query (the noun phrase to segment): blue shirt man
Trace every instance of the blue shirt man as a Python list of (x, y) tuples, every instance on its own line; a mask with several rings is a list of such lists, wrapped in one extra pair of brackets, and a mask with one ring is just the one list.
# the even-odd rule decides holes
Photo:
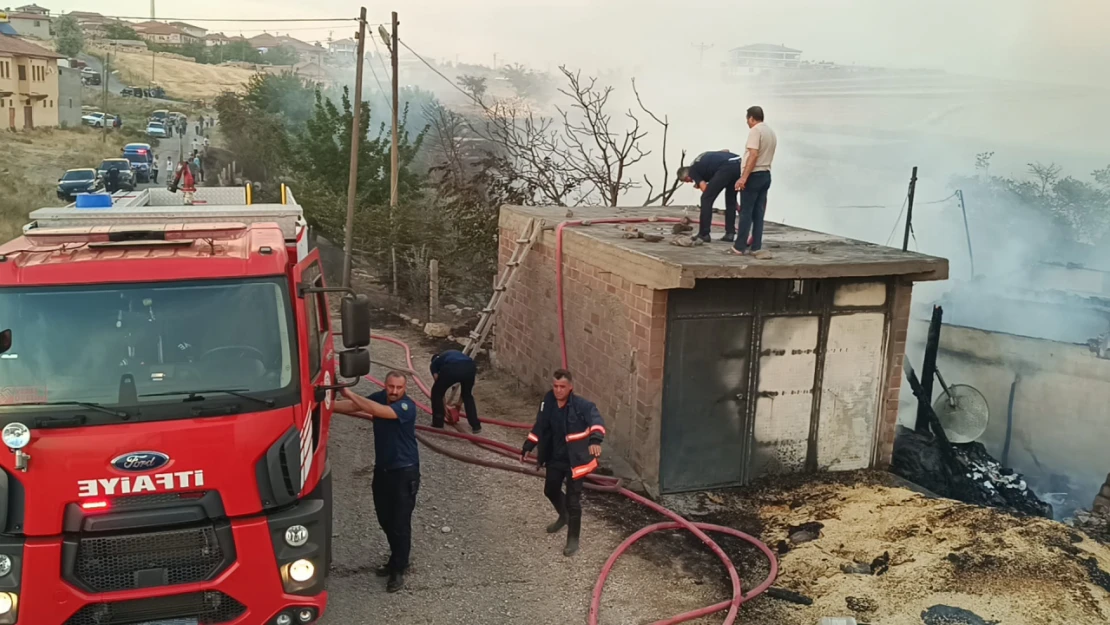
[(713, 215), (713, 205), (720, 193), (725, 191), (725, 234), (721, 241), (735, 241), (736, 223), (738, 205), (735, 184), (741, 177), (741, 157), (726, 150), (701, 153), (690, 166), (678, 168), (677, 176), (679, 181), (691, 183), (702, 192), (698, 234), (693, 237), (707, 243), (711, 241), (710, 234)]
[(431, 361), (430, 368), (434, 381), (431, 391), (432, 411), (432, 427), (443, 428), (446, 412), (445, 397), (448, 390), (457, 383), (460, 387), (460, 398), (465, 408), (465, 413), (474, 434), (481, 432), (481, 423), (478, 417), (476, 403), (473, 394), (477, 370), (476, 364), (471, 357), (458, 350), (447, 350), (436, 355)]
[(416, 436), (416, 405), (406, 393), (407, 379), (402, 372), (392, 371), (385, 377), (385, 389), (365, 398), (348, 389), (342, 391), (344, 399), (335, 402), (335, 411), (342, 413), (363, 413), (371, 417), (373, 424), (375, 455), (375, 463), (372, 491), (378, 522), (387, 537), (391, 552), (389, 560), (375, 571), (379, 577), (389, 577), (386, 588), (388, 592), (396, 592), (404, 588), (404, 575), (409, 565), (411, 549), (411, 521), (420, 482), (419, 461)]

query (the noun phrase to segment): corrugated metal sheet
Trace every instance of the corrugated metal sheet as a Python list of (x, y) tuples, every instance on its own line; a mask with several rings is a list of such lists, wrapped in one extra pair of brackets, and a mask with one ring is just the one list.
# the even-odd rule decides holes
[(834, 315), (830, 321), (823, 373), (817, 443), (817, 467), (824, 470), (854, 470), (869, 467), (881, 390), (885, 317), (882, 312)]
[(801, 472), (805, 468), (812, 410), (814, 379), (816, 368), (819, 316), (777, 317), (764, 320), (760, 350), (758, 392), (756, 402), (750, 470), (753, 477), (769, 473)]

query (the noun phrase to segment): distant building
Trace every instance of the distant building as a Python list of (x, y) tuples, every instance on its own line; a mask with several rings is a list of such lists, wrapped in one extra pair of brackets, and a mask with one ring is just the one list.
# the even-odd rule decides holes
[(322, 65), (327, 52), (325, 48), (302, 41), (289, 36), (275, 35), (268, 33), (263, 33), (247, 39), (250, 45), (264, 53), (268, 50), (281, 47), (287, 47), (293, 49), (297, 54), (300, 62), (314, 62)]
[(275, 75), (280, 75), (286, 73), (292, 73), (310, 83), (319, 86), (326, 86), (331, 84), (331, 78), (322, 65), (313, 61), (299, 63), (293, 66), (262, 66), (261, 69), (267, 73)]
[(15, 8), (13, 12), (17, 12), (45, 16), (50, 16), (50, 10), (34, 4), (27, 5)]
[(798, 67), (801, 63), (801, 57), (802, 51), (794, 49), (782, 45), (758, 43), (736, 48), (729, 51), (728, 64), (736, 68), (789, 68)]
[(170, 25), (175, 26), (183, 31), (187, 34), (192, 36), (200, 40), (204, 40), (207, 35), (207, 29), (179, 21), (170, 22)]
[(59, 70), (57, 60), (64, 57), (52, 51), (12, 36), (0, 35), (0, 128), (19, 130), (59, 125)]
[(13, 11), (11, 12), (0, 12), (0, 21), (6, 21), (20, 36), (48, 40), (52, 38), (51, 19), (48, 15)]
[(348, 38), (330, 42), (329, 41), (328, 48), (329, 52), (337, 56), (348, 56), (354, 58), (357, 54), (357, 42), (353, 39)]
[(77, 22), (84, 35), (89, 38), (96, 39), (105, 38), (107, 34), (106, 29), (109, 24), (121, 22), (106, 17), (101, 14), (93, 12), (73, 11), (64, 15), (72, 17), (77, 20)]
[(200, 43), (202, 39), (187, 32), (183, 29), (172, 24), (153, 21), (148, 21), (132, 25), (134, 29), (142, 40), (153, 43), (177, 46)]

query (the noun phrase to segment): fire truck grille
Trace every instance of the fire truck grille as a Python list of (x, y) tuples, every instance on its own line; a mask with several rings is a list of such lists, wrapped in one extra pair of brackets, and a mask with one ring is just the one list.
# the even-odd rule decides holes
[(225, 563), (224, 551), (212, 526), (103, 537), (82, 537), (79, 542), (74, 572), (76, 578), (97, 593), (206, 581), (220, 571)]
[(222, 592), (209, 591), (194, 593), (87, 605), (67, 620), (63, 625), (137, 625), (151, 622), (170, 621), (177, 619), (195, 619), (199, 625), (216, 625), (233, 621), (246, 613), (246, 606)]
[(210, 491), (195, 491), (184, 493), (160, 493), (137, 495), (133, 495), (117, 497), (111, 500), (111, 509), (118, 511), (126, 509), (175, 505), (199, 500)]

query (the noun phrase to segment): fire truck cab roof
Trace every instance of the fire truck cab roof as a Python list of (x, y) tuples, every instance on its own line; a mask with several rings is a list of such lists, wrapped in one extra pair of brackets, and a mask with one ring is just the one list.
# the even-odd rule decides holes
[(250, 204), (250, 192), (243, 187), (198, 189), (194, 206), (182, 206), (181, 197), (161, 188), (114, 194), (111, 208), (50, 207), (33, 211), (21, 237), (0, 246), (0, 284), (11, 285), (79, 284), (158, 281), (272, 275), (280, 275), (308, 253), (307, 228), (302, 209), (292, 201), (292, 192), (284, 191), (285, 204)]

